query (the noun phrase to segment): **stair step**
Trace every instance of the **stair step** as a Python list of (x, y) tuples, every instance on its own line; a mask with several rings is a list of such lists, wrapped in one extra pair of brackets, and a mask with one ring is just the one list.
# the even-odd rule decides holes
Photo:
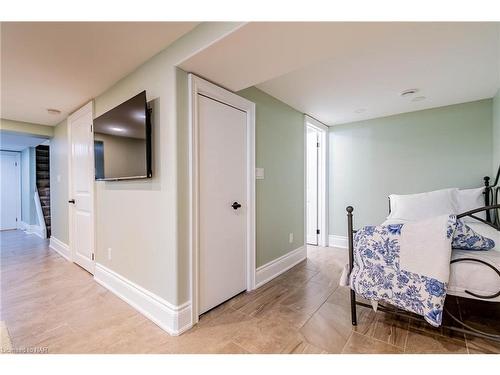
[(37, 181), (37, 187), (42, 188), (49, 188), (50, 186), (50, 180), (46, 179), (41, 179)]
[(38, 189), (38, 193), (45, 223), (47, 237), (51, 237), (51, 221), (50, 198), (50, 148), (46, 145), (41, 145), (36, 147), (36, 185)]
[(36, 167), (37, 171), (49, 171), (49, 165), (47, 164), (38, 164), (37, 162)]

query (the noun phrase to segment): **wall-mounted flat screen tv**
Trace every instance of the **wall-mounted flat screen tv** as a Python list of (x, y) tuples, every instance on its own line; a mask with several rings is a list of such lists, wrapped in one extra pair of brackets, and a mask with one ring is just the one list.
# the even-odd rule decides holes
[(151, 153), (151, 128), (150, 113), (147, 106), (146, 92), (144, 91), (100, 116), (94, 120), (94, 141), (95, 175), (96, 180), (114, 180), (152, 178)]

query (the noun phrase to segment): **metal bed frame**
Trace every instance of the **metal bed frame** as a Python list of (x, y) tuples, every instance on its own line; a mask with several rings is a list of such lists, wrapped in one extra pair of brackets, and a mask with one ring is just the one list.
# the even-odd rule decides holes
[[(469, 216), (500, 231), (500, 206), (499, 202), (500, 186), (498, 186), (500, 177), (500, 167), (499, 167), (494, 184), (490, 186), (490, 177), (484, 177), (484, 186), (485, 206), (459, 214), (457, 218)], [(462, 328), (454, 326), (442, 325), (441, 327), (449, 330), (482, 338), (500, 342), (500, 334), (484, 332), (465, 323), (459, 318), (453, 315), (448, 309), (444, 308), (444, 312), (448, 314), (452, 320), (459, 324)], [(351, 205), (346, 208), (347, 213), (348, 231), (349, 268), (352, 273), (354, 254), (353, 237), (356, 232), (353, 228), (353, 213), (354, 209)], [(350, 289), (350, 298), (352, 325), (357, 326), (357, 306), (372, 308), (371, 305), (356, 300), (356, 294), (354, 290)], [(410, 312), (394, 307), (388, 307), (379, 303), (378, 310), (399, 316), (417, 319), (422, 319), (422, 317)], [(458, 258), (451, 261), (450, 264), (461, 262), (475, 262), (480, 263), (494, 271), (500, 278), (500, 270), (494, 265), (482, 260), (473, 258)], [(500, 291), (491, 295), (481, 295), (465, 290), (466, 293), (478, 299), (487, 301), (500, 296)], [(486, 211), (486, 220), (478, 217), (475, 214)]]

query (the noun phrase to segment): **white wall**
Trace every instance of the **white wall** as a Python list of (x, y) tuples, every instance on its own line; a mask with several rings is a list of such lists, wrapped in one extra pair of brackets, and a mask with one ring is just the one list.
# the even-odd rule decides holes
[(38, 225), (38, 221), (36, 211), (34, 198), (34, 194), (36, 187), (36, 172), (35, 149), (34, 147), (29, 147), (21, 152), (21, 219), (25, 224), (34, 225)]
[(499, 89), (493, 100), (493, 137), (492, 135), (493, 143), (493, 159), (492, 180), (496, 175), (500, 167), (500, 91)]
[[(95, 99), (94, 110), (96, 117), (146, 89), (148, 101), (154, 100), (152, 136), (153, 140), (153, 178), (148, 180), (109, 182), (97, 182), (95, 192), (96, 238), (96, 258), (97, 262), (175, 305), (183, 303), (189, 299), (188, 254), (187, 242), (188, 230), (186, 225), (187, 211), (187, 92), (186, 73), (175, 67), (183, 60), (240, 26), (240, 23), (203, 23), (128, 75)], [(59, 240), (68, 239), (67, 216), (67, 155), (62, 152), (65, 148), (66, 126), (64, 122), (57, 126), (54, 138), (58, 152), (51, 151), (51, 174), (66, 179), (59, 183), (57, 194), (52, 194), (53, 206), (53, 230)], [(112, 248), (112, 260), (108, 259), (108, 248)]]
[(50, 159), (51, 207), (51, 236), (68, 245), (69, 238), (68, 215), (68, 153), (67, 130), (67, 120), (64, 120), (54, 128), (54, 135), (50, 142)]

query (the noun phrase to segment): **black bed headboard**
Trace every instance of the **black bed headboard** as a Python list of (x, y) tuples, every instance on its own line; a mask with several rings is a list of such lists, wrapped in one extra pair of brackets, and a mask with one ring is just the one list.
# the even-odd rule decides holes
[[(499, 204), (500, 186), (499, 187), (500, 173), (500, 164), (493, 184), (490, 186), (490, 177), (488, 176), (484, 177), (485, 193), (484, 191), (485, 199), (485, 206), (494, 205)], [(486, 210), (486, 220), (494, 224), (500, 228), (500, 209), (495, 209), (491, 210)]]

